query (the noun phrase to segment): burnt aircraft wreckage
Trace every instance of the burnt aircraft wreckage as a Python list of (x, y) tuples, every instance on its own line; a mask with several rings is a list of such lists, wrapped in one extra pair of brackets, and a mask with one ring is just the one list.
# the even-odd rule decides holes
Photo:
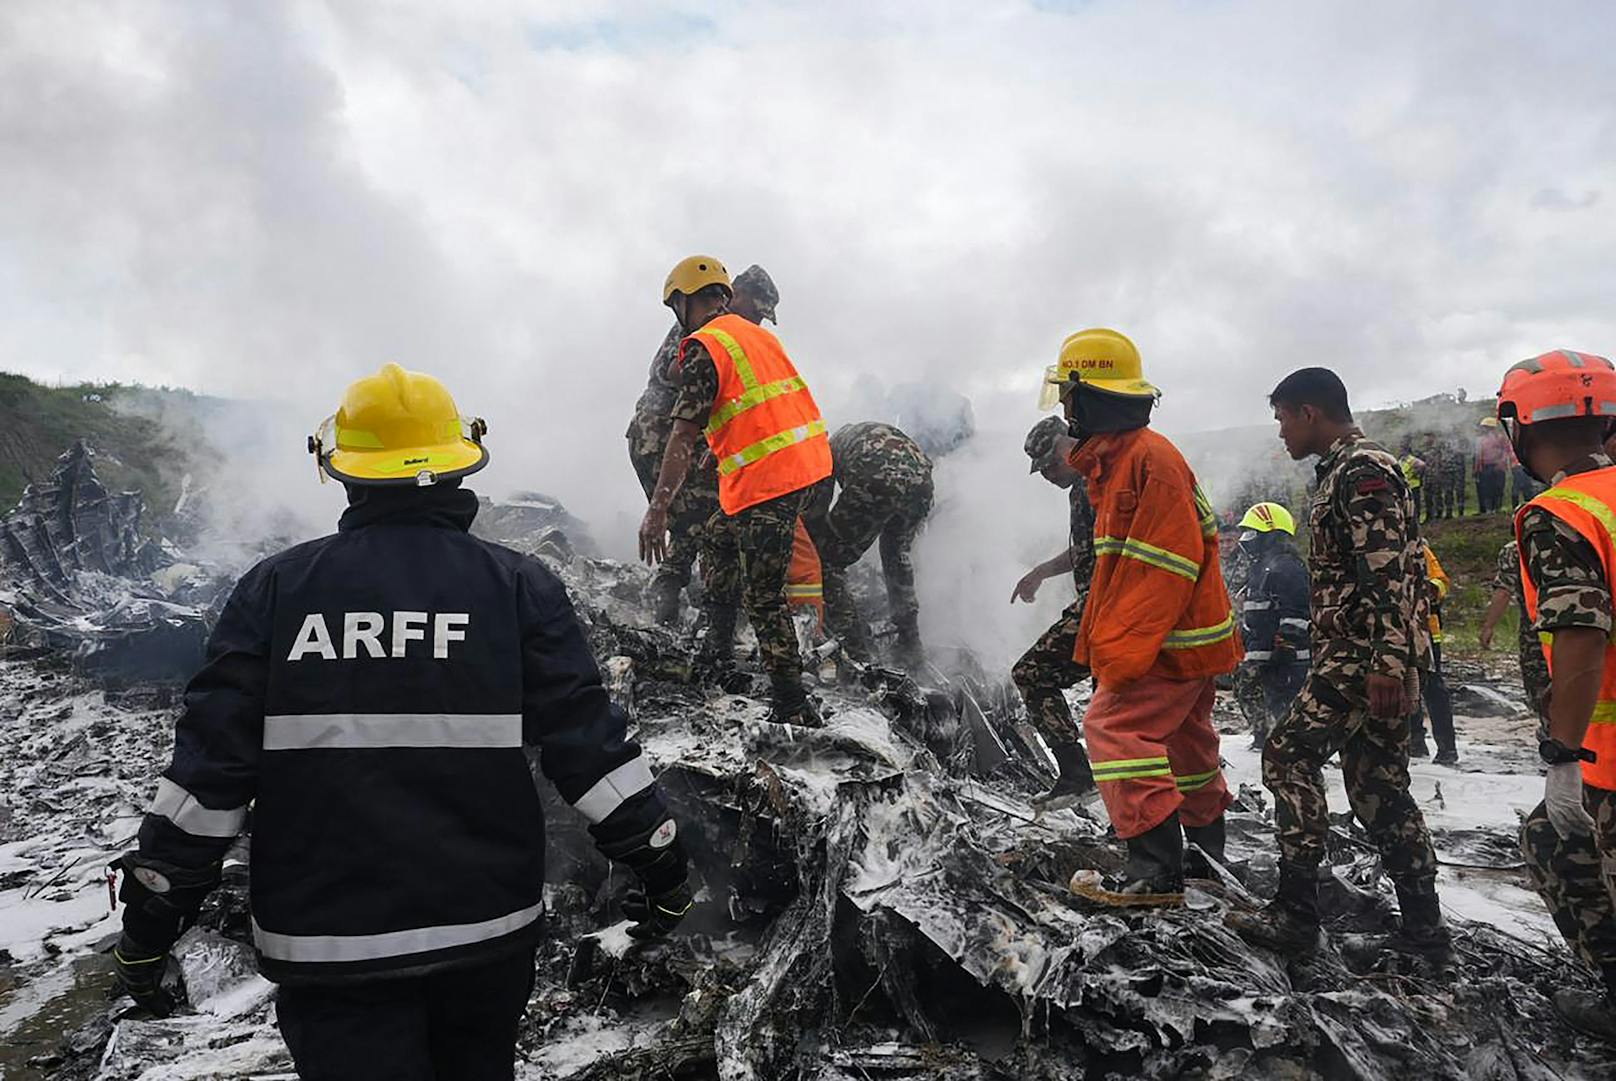
[[(1273, 890), (1273, 824), (1261, 790), (1244, 784), (1229, 815), (1229, 864), (1192, 881), (1182, 909), (1097, 909), (1067, 889), (1074, 870), (1117, 868), (1123, 854), (1098, 807), (1037, 814), (1029, 800), (1046, 785), (1047, 761), (1009, 686), (960, 654), (918, 678), (813, 654), (828, 722), (817, 731), (766, 723), (764, 701), (692, 686), (689, 637), (651, 625), (643, 612), (641, 568), (583, 555), (547, 512), (525, 537), (513, 526), (535, 507), (497, 516), (504, 542), (539, 553), (565, 580), (615, 694), (629, 712), (687, 838), (701, 881), (697, 910), (670, 941), (631, 941), (615, 907), (629, 880), (598, 856), (577, 814), (546, 789), (550, 842), (547, 937), (519, 1048), (518, 1077), (533, 1079), (796, 1078), (824, 1081), (925, 1078), (1377, 1078), (1590, 1079), (1616, 1075), (1611, 1050), (1579, 1038), (1555, 1018), (1547, 993), (1592, 980), (1555, 939), (1453, 914), (1457, 958), (1446, 976), (1401, 970), (1361, 944), (1390, 922), (1391, 890), (1363, 831), (1348, 815), (1336, 818), (1326, 889), (1332, 946), (1307, 960), (1257, 951), (1223, 928), (1221, 915)], [(164, 568), (193, 566), (177, 546), (141, 538), (139, 499), (106, 493), (81, 447), (4, 522), (6, 605), (15, 615), (14, 648), (0, 664), (0, 929), (11, 919), (0, 985), (0, 1073), (53, 1079), (294, 1076), (273, 1022), (273, 988), (253, 972), (246, 920), (247, 840), (227, 860), (226, 883), (176, 950), (190, 1011), (156, 1021), (109, 997), (111, 971), (98, 954), (115, 934), (101, 867), (130, 840), (167, 754), (174, 712), (162, 696), (106, 695), (107, 682), (174, 688), (185, 673), (98, 661), (109, 644), (185, 628), (198, 644), (225, 579), (165, 589)], [(1518, 892), (1525, 882), (1511, 827), (1434, 829), (1447, 875)], [(1468, 698), (1479, 708), (1518, 709), (1518, 695), (1481, 681)]]

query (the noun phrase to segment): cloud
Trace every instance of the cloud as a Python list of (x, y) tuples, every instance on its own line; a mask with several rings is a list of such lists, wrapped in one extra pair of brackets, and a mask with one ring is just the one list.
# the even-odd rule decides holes
[[(825, 400), (853, 400), (861, 374), (945, 383), (974, 397), (984, 437), (1017, 441), (1032, 421), (1036, 378), (1065, 334), (1087, 324), (1116, 324), (1140, 342), (1152, 378), (1167, 389), (1160, 423), (1171, 433), (1264, 421), (1263, 394), (1291, 367), (1336, 365), (1365, 405), (1463, 386), (1484, 395), (1509, 361), (1554, 346), (1616, 350), (1615, 217), (1577, 212), (1616, 182), (1616, 71), (1607, 63), (1616, 10), (1599, 2), (1555, 4), (1553, 19), (1514, 4), (1048, 3), (943, 0), (925, 5), (586, 2), (213, 5), (36, 0), (0, 7), (0, 230), (0, 366), (46, 377), (141, 379), (279, 401), (313, 425), (349, 379), (390, 359), (443, 374), (468, 410), (488, 415), (496, 460), (483, 486), (550, 490), (626, 549), (640, 498), (620, 436), (667, 317), (657, 292), (668, 265), (694, 249), (767, 266), (782, 289), (780, 334)], [(305, 471), (297, 432), (288, 432), (286, 470)]]

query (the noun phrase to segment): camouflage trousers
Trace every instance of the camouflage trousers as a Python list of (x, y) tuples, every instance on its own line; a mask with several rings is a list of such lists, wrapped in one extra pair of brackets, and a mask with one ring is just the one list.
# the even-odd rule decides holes
[(905, 476), (875, 479), (841, 489), (831, 505), (829, 485), (819, 491), (804, 519), (821, 561), (827, 626), (831, 634), (856, 651), (871, 652), (868, 634), (851, 591), (847, 571), (877, 541), (892, 620), (901, 632), (915, 634), (918, 623), (918, 604), (911, 551), (916, 538), (933, 505), (933, 487), (930, 477)]
[(1322, 766), (1339, 751), (1346, 789), (1353, 812), (1367, 830), (1380, 853), (1383, 866), (1393, 880), (1423, 888), (1437, 873), (1436, 857), (1422, 813), (1409, 792), (1409, 731), (1406, 717), (1378, 718), (1371, 715), (1364, 700), (1349, 697), (1316, 672), (1310, 672), (1292, 709), (1270, 735), (1263, 751), (1263, 780), (1274, 796), (1278, 846), (1283, 860), (1305, 867), (1317, 867), (1323, 860), (1329, 828), (1328, 809)]
[(1012, 678), (1025, 703), (1031, 723), (1051, 748), (1079, 741), (1082, 731), (1074, 720), (1063, 691), (1089, 678), (1090, 670), (1072, 659), (1087, 594), (1081, 594), (1012, 667)]
[(1252, 731), (1254, 744), (1261, 745), (1273, 730), (1289, 713), (1301, 690), (1308, 672), (1307, 664), (1298, 662), (1281, 664), (1275, 663), (1261, 665), (1243, 664), (1233, 673), (1235, 700)]
[(787, 586), (797, 521), (811, 492), (812, 488), (795, 491), (730, 515), (720, 511), (710, 518), (701, 535), (701, 554), (704, 589), (703, 604), (711, 626), (734, 628), (736, 607), (743, 607), (758, 639), (762, 664), (770, 674), (800, 683), (801, 663), (797, 633), (788, 607)]
[[(670, 505), (668, 519), (669, 547), (664, 559), (652, 574), (650, 593), (655, 598), (670, 592), (675, 595), (674, 611), (677, 612), (677, 594), (690, 583), (700, 550), (700, 538), (705, 525), (719, 509), (716, 472), (704, 447), (698, 443), (693, 462), (684, 482)], [(651, 445), (643, 425), (635, 424), (628, 437), (630, 459), (647, 499), (655, 488), (663, 457), (663, 445)]]
[(1602, 852), (1616, 859), (1616, 792), (1584, 786), (1584, 803), (1595, 822), (1595, 834), (1562, 840), (1548, 819), (1545, 805), (1540, 803), (1524, 821), (1521, 836), (1521, 851), (1536, 888), (1567, 944), (1589, 965), (1602, 972), (1616, 971), (1616, 877), (1605, 869)]

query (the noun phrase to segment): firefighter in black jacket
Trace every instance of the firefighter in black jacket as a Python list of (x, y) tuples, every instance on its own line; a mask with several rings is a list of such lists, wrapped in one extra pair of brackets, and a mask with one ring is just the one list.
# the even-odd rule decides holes
[(562, 584), (537, 561), (468, 534), (478, 501), (459, 481), (487, 463), (481, 420), (464, 421), (438, 380), (390, 365), (349, 387), (341, 409), (309, 442), (322, 470), (348, 487), (349, 504), (336, 533), (267, 558), (242, 578), (218, 620), (205, 666), (188, 685), (171, 763), (139, 830), (139, 849), (123, 856), (124, 933), (114, 952), (119, 975), (138, 1004), (161, 1014), (170, 1006), (160, 984), (167, 953), (219, 879), (221, 860), (252, 808), (251, 898), (254, 938), (262, 974), (280, 984), (277, 1018), (302, 1078), (512, 1078), (518, 1022), (531, 992), (544, 877), (543, 816), (524, 748), (538, 747), (542, 771), (590, 825), (600, 850), (639, 876), (624, 908), (640, 938), (670, 931), (690, 906), (686, 856), (640, 747), (626, 738), (624, 715), (610, 703)]
[(1240, 607), (1241, 638), (1247, 647), (1243, 664), (1251, 667), (1263, 694), (1266, 725), (1253, 718), (1253, 746), (1261, 746), (1275, 725), (1288, 713), (1305, 680), (1310, 664), (1310, 591), (1308, 570), (1294, 544), (1295, 523), (1291, 514), (1281, 504), (1266, 502), (1251, 506), (1240, 523), (1241, 532), (1239, 542), (1250, 567), (1246, 588), (1242, 591)]

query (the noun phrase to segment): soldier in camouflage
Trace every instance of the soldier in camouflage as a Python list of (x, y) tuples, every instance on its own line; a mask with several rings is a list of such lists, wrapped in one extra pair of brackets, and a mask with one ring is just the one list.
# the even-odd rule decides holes
[[(1572, 1025), (1616, 1043), (1616, 896), (1601, 853), (1616, 850), (1616, 792), (1573, 780), (1572, 813), (1551, 806), (1553, 792), (1524, 819), (1520, 846), (1530, 874), (1557, 927), (1574, 952), (1601, 974), (1608, 993), (1600, 999), (1567, 988), (1552, 996), (1556, 1008)], [(1600, 557), (1588, 540), (1567, 522), (1542, 506), (1530, 505), (1520, 514), (1517, 526), (1519, 560), (1511, 573), (1499, 568), (1504, 585), (1520, 583), (1523, 570), (1537, 589), (1539, 616), (1535, 628), (1528, 625), (1538, 663), (1529, 670), (1523, 648), (1523, 677), (1541, 685), (1527, 688), (1542, 720), (1538, 736), (1550, 747), (1553, 702), (1547, 662), (1536, 640), (1539, 633), (1556, 634), (1555, 662), (1565, 664), (1558, 642), (1569, 630), (1597, 630), (1591, 649), (1599, 652), (1616, 623), (1616, 603)], [(1551, 425), (1583, 425), (1588, 433), (1580, 452), (1574, 445), (1549, 458), (1561, 467), (1552, 475), (1551, 488), (1570, 476), (1612, 468), (1612, 458), (1599, 447), (1600, 418), (1574, 417), (1566, 421), (1540, 422), (1529, 427), (1546, 430)], [(1542, 447), (1551, 439), (1534, 433), (1535, 446), (1522, 454), (1541, 470)], [(1573, 760), (1563, 767), (1574, 773), (1581, 767)]]
[[(702, 529), (719, 509), (717, 466), (709, 448), (697, 446), (688, 472), (669, 509), (667, 559), (655, 568), (648, 590), (656, 622), (673, 627), (679, 623), (683, 590), (689, 585), (699, 552)], [(648, 501), (653, 493), (673, 420), (670, 412), (678, 395), (679, 382), (676, 364), (683, 330), (675, 323), (653, 356), (647, 381), (625, 434), (631, 462)], [(736, 277), (730, 310), (755, 323), (774, 322), (779, 293), (767, 272), (755, 264)]]
[(1537, 634), (1526, 615), (1524, 592), (1521, 579), (1518, 545), (1514, 539), (1502, 546), (1496, 561), (1495, 574), (1491, 584), (1493, 592), (1479, 632), (1481, 649), (1490, 649), (1497, 624), (1513, 602), (1518, 614), (1517, 650), (1522, 681), (1528, 704), (1534, 713), (1542, 713), (1551, 679)]
[(1444, 454), (1440, 482), (1446, 491), (1445, 503), (1452, 517), (1464, 517), (1467, 510), (1468, 453), (1463, 439), (1455, 433), (1449, 431), (1441, 437), (1444, 444)]
[(827, 627), (852, 658), (868, 663), (875, 655), (868, 627), (860, 615), (848, 584), (848, 568), (878, 541), (891, 616), (897, 632), (897, 659), (905, 668), (917, 669), (923, 662), (911, 548), (933, 505), (932, 462), (911, 437), (893, 426), (873, 421), (842, 426), (830, 438), (836, 492), (833, 502), (831, 485), (820, 486), (804, 520), (821, 562)]
[(1059, 769), (1053, 788), (1034, 802), (1047, 811), (1071, 805), (1096, 788), (1091, 766), (1063, 691), (1091, 677), (1088, 669), (1074, 660), (1076, 642), (1094, 568), (1094, 515), (1082, 477), (1068, 462), (1075, 443), (1063, 418), (1049, 416), (1033, 427), (1023, 446), (1031, 462), (1031, 472), (1038, 473), (1051, 483), (1068, 490), (1070, 505), (1070, 534), (1067, 549), (1032, 569), (1017, 583), (1011, 599), (1032, 603), (1043, 580), (1071, 572), (1076, 590), (1075, 600), (1014, 665), (1011, 676), (1026, 705), (1030, 720), (1050, 748)]
[(1350, 804), (1372, 837), (1396, 889), (1402, 912), (1401, 928), (1384, 945), (1442, 965), (1451, 949), (1435, 887), (1436, 859), (1423, 816), (1409, 792), (1407, 718), (1419, 693), (1419, 674), (1431, 664), (1426, 574), (1414, 504), (1396, 457), (1365, 438), (1354, 424), (1344, 384), (1328, 369), (1306, 368), (1287, 376), (1270, 396), (1283, 441), (1294, 460), (1318, 454), (1318, 486), (1310, 510), (1312, 613), (1312, 664), (1297, 704), (1270, 736), (1263, 755), (1264, 783), (1274, 795), (1281, 883), (1275, 900), (1258, 913), (1231, 913), (1228, 922), (1253, 943), (1284, 951), (1308, 950), (1319, 940), (1318, 876), (1329, 829), (1322, 765), (1339, 751)]

